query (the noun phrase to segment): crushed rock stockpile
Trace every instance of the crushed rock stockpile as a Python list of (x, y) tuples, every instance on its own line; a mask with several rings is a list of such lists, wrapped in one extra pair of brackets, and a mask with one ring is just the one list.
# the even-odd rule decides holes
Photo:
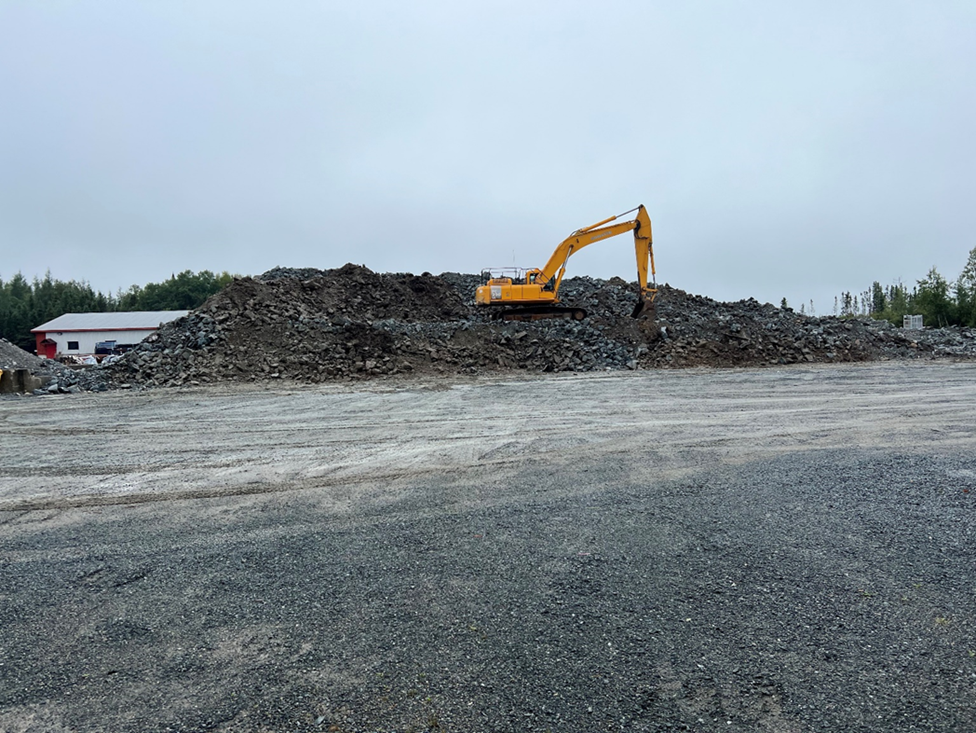
[(381, 274), (350, 264), (331, 270), (277, 268), (255, 278), (239, 278), (188, 316), (166, 324), (117, 363), (96, 369), (113, 386), (167, 386), (201, 382), (279, 378), (311, 382), (405, 374), (479, 374), (515, 369), (541, 372), (703, 366), (726, 367), (949, 356), (976, 358), (976, 333), (971, 329), (932, 329), (908, 331), (865, 318), (809, 317), (752, 300), (725, 304), (664, 285), (659, 291), (654, 319), (630, 319), (637, 288), (616, 277), (608, 281), (579, 277), (565, 280), (560, 292), (563, 302), (588, 309), (586, 321), (544, 320), (533, 322), (503, 322), (472, 302), (479, 276), (447, 273), (441, 275)]
[(28, 369), (33, 373), (52, 368), (55, 363), (27, 352), (5, 339), (0, 338), (0, 369)]
[(6, 339), (0, 338), (0, 370), (7, 370), (26, 369), (31, 374), (37, 377), (59, 380), (71, 380), (71, 369), (53, 360), (39, 357), (20, 348)]

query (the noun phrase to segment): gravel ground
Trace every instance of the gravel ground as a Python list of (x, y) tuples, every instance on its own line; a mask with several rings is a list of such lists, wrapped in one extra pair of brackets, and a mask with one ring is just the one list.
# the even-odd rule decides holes
[(886, 362), (860, 365), (597, 374), (335, 386), (216, 387), (5, 399), (0, 404), (0, 731), (783, 731), (966, 731), (976, 729), (976, 550), (971, 506), (976, 496), (976, 364)]

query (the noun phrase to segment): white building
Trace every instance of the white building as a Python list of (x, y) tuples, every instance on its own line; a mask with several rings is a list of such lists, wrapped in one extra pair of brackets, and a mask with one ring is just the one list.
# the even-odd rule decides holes
[(69, 313), (58, 317), (31, 330), (36, 336), (36, 352), (38, 356), (52, 358), (69, 355), (78, 356), (92, 355), (96, 353), (96, 345), (102, 344), (101, 352), (111, 344), (113, 348), (132, 347), (157, 330), (160, 325), (186, 315), (189, 311), (173, 311), (110, 312), (88, 313)]

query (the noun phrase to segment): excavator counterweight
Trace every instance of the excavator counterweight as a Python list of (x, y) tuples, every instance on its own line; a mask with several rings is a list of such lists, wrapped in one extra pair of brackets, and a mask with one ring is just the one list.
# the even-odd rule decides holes
[[(575, 231), (558, 245), (545, 265), (539, 269), (510, 268), (484, 271), (486, 283), (476, 290), (476, 304), (500, 309), (500, 317), (506, 320), (536, 320), (542, 318), (569, 318), (580, 320), (587, 315), (584, 309), (559, 306), (558, 293), (570, 255), (591, 244), (633, 230), (634, 236), (639, 288), (638, 300), (631, 317), (638, 318), (648, 314), (657, 292), (653, 254), (651, 223), (645, 207), (641, 205), (636, 208)], [(616, 223), (610, 223), (636, 211), (634, 219)]]

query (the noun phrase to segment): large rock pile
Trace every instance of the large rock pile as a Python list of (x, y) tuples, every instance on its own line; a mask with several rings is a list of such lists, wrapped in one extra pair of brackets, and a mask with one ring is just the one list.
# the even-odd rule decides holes
[(909, 332), (869, 319), (812, 318), (750, 300), (724, 304), (664, 285), (658, 295), (655, 318), (630, 319), (637, 287), (618, 279), (603, 281), (584, 277), (565, 280), (561, 292), (563, 302), (586, 308), (590, 315), (584, 322), (553, 320), (524, 323), (500, 321), (472, 302), (479, 277), (446, 272), (442, 275), (379, 274), (359, 266), (348, 265), (332, 271), (274, 269), (259, 277), (238, 279), (187, 317), (168, 323), (118, 362), (98, 370), (113, 385), (155, 386), (230, 380), (289, 379), (310, 382), (416, 373), (478, 374), (500, 370), (579, 371), (649, 367), (740, 366), (942, 356), (976, 357), (976, 334), (966, 329)]
[(931, 345), (915, 341), (904, 332), (888, 323), (864, 318), (811, 318), (750, 299), (733, 303), (719, 303), (705, 298), (667, 290), (658, 311), (662, 342), (648, 357), (653, 366), (745, 366), (786, 364), (804, 362), (862, 361), (877, 359), (912, 357), (935, 351)]

